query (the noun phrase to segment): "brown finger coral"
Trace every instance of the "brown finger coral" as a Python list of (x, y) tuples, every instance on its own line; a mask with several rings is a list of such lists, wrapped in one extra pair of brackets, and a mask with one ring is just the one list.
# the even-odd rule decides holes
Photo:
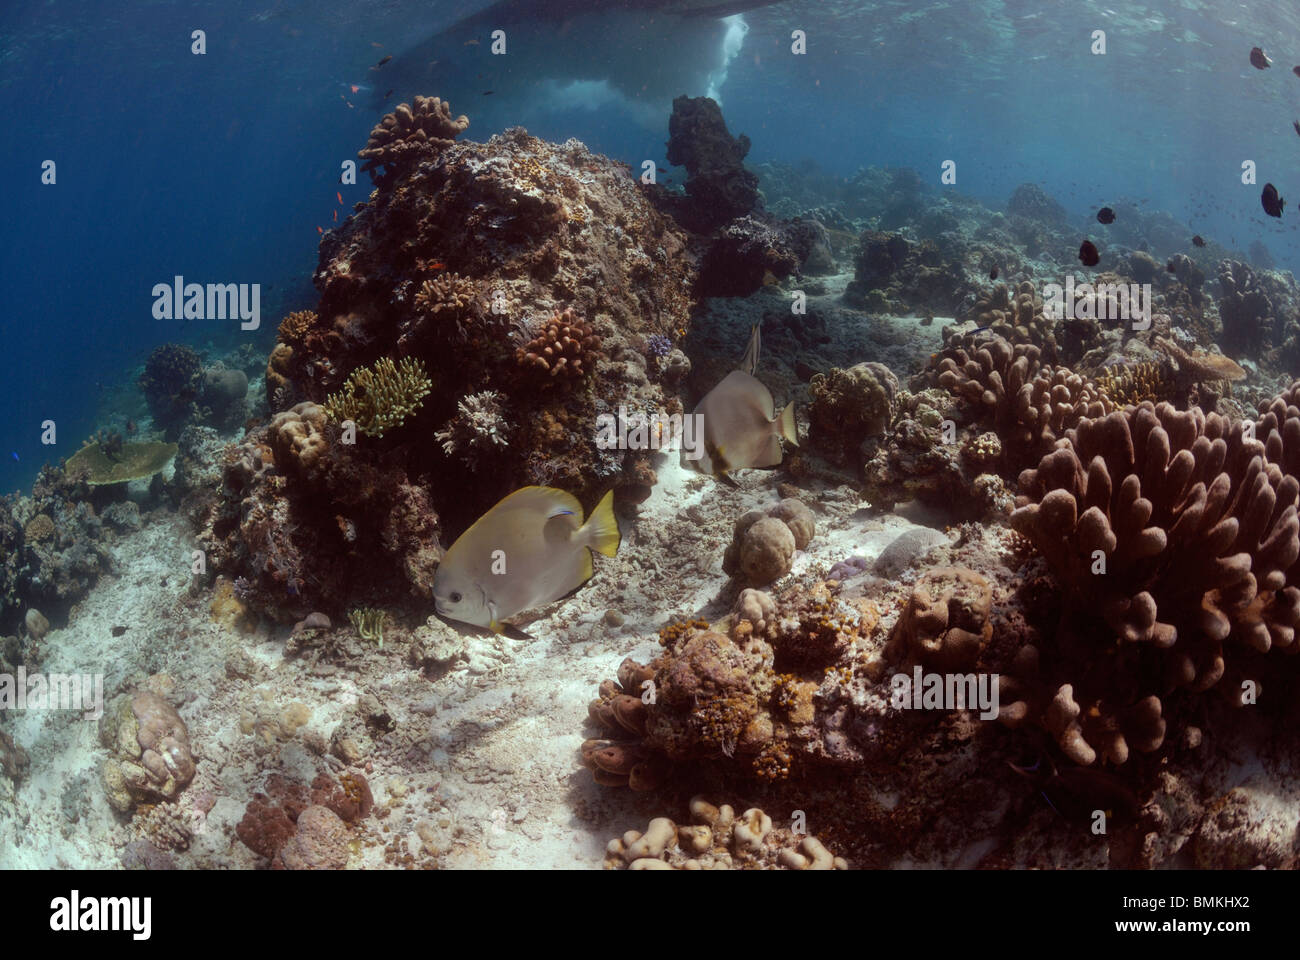
[[(1011, 523), (1041, 551), (1062, 591), (1063, 610), (1053, 655), (1091, 661), (1072, 687), (1058, 686), (1046, 713), (1047, 723), (1071, 757), (1085, 764), (1099, 751), (1121, 764), (1128, 751), (1123, 745), (1101, 750), (1087, 738), (1087, 720), (1126, 714), (1129, 726), (1146, 730), (1138, 749), (1155, 749), (1164, 737), (1159, 698), (1175, 688), (1204, 692), (1226, 678), (1230, 700), (1241, 693), (1231, 685), (1254, 671), (1254, 655), (1292, 646), (1300, 619), (1300, 589), (1287, 584), (1287, 574), (1300, 554), (1300, 520), (1296, 519), (1300, 482), (1265, 461), (1265, 446), (1227, 418), (1147, 403), (1083, 423), (1068, 433), (1062, 446), (1021, 476), (1022, 502)], [(1034, 676), (1041, 665), (1025, 662), (1019, 675)]]
[(525, 345), (516, 349), (516, 361), (525, 368), (550, 382), (570, 383), (582, 379), (594, 370), (601, 346), (601, 338), (596, 335), (587, 321), (577, 315), (571, 307), (561, 312), (555, 313), (537, 335)]
[(455, 138), (469, 126), (469, 119), (463, 115), (453, 119), (448, 104), (437, 97), (428, 98), (417, 95), (413, 104), (400, 103), (391, 114), (386, 114), (372, 130), (366, 147), (357, 153), (359, 158), (365, 160), (361, 170), (372, 171), (380, 167), (385, 176), (412, 167), (422, 159), (436, 154), (451, 144)]

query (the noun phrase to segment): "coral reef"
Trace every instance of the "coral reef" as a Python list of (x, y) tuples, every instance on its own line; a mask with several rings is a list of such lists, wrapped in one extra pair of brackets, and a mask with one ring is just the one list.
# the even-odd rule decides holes
[[(453, 119), (448, 104), (437, 97), (429, 98), (417, 95), (412, 104), (401, 103), (372, 129), (367, 145), (357, 155), (365, 162), (360, 169), (373, 172), (371, 177), (384, 184), (450, 145), (470, 124), (465, 114)], [(381, 177), (373, 177), (376, 169), (380, 169)]]
[(1059, 203), (1046, 194), (1041, 187), (1033, 183), (1024, 183), (1016, 188), (1007, 202), (1007, 210), (1009, 214), (1056, 225), (1063, 225), (1067, 219), (1067, 212)]
[(103, 573), (113, 569), (114, 564), (106, 542), (112, 538), (111, 527), (96, 513), (90, 501), (90, 489), (83, 475), (71, 475), (63, 468), (44, 465), (29, 496), (0, 498), (0, 630), (13, 629), (24, 610), (37, 606), (56, 621), (62, 621), (71, 605), (85, 595)]
[(730, 804), (714, 805), (702, 796), (695, 796), (689, 803), (692, 824), (679, 826), (667, 818), (652, 819), (644, 832), (631, 830), (610, 841), (606, 848), (605, 869), (666, 869), (689, 870), (745, 869), (838, 870), (848, 869), (847, 861), (832, 854), (817, 838), (774, 825), (772, 818), (759, 808), (746, 809), (738, 818)]
[(937, 314), (953, 315), (975, 290), (960, 262), (967, 251), (951, 242), (943, 246), (930, 239), (916, 243), (897, 233), (866, 231), (860, 237), (854, 278), (845, 288), (844, 301), (852, 306), (878, 313), (930, 310)]
[(323, 409), (337, 423), (353, 421), (361, 433), (369, 437), (382, 438), (386, 431), (399, 427), (416, 412), (433, 387), (419, 359), (404, 358), (397, 364), (385, 356), (371, 367), (357, 368), (345, 381), (342, 391), (327, 398)]
[(847, 693), (859, 647), (878, 628), (879, 610), (870, 600), (837, 598), (825, 583), (793, 587), (774, 599), (749, 589), (740, 594), (729, 628), (700, 621), (673, 624), (659, 634), (666, 651), (647, 666), (625, 658), (618, 671), (618, 682), (604, 681), (588, 715), (607, 735), (584, 742), (581, 757), (598, 783), (649, 791), (664, 779), (670, 766), (676, 771), (701, 762), (769, 783), (804, 775), (812, 768), (834, 769), (862, 761), (863, 754)]

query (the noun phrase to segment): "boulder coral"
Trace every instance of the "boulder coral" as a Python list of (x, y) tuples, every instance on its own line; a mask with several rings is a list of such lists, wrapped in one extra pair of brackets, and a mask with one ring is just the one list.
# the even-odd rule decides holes
[(100, 724), (100, 742), (110, 752), (102, 768), (103, 783), (110, 804), (120, 812), (127, 812), (138, 803), (174, 799), (194, 777), (195, 769), (187, 727), (174, 708), (162, 697), (146, 689), (118, 696), (107, 708)]
[(758, 511), (749, 511), (737, 520), (733, 532), (733, 538), (724, 555), (722, 563), (724, 572), (750, 587), (766, 586), (789, 572), (794, 551), (805, 549), (815, 534), (815, 520), (810, 510), (801, 501), (786, 498), (765, 514)]
[(899, 384), (896, 376), (883, 363), (863, 362), (847, 369), (833, 368), (825, 373), (814, 374), (810, 382), (812, 402), (808, 409), (811, 440), (833, 461), (842, 465), (855, 464), (860, 461), (863, 443), (888, 431), (897, 410)]

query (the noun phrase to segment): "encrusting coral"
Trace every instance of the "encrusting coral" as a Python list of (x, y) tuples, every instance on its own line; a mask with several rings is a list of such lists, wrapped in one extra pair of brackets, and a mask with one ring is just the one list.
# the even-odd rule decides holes
[(449, 104), (437, 97), (428, 98), (417, 95), (412, 104), (401, 103), (372, 129), (366, 146), (357, 155), (365, 161), (361, 169), (366, 172), (382, 167), (383, 179), (392, 174), (403, 172), (421, 160), (446, 148), (469, 126), (469, 120), (464, 114), (452, 119)]
[(347, 379), (341, 392), (330, 396), (324, 405), (326, 411), (335, 422), (353, 421), (362, 434), (382, 439), (386, 431), (400, 426), (419, 409), (424, 398), (433, 387), (419, 359), (404, 358), (397, 364), (385, 356), (371, 367), (355, 370)]

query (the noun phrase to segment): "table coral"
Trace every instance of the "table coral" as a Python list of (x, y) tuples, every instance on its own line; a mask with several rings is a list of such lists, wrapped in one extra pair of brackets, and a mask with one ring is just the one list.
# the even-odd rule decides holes
[(163, 470), (175, 456), (178, 448), (176, 443), (146, 442), (122, 444), (116, 458), (109, 457), (100, 444), (89, 444), (83, 447), (67, 461), (65, 468), (73, 475), (83, 477), (90, 486), (111, 485), (149, 477)]

